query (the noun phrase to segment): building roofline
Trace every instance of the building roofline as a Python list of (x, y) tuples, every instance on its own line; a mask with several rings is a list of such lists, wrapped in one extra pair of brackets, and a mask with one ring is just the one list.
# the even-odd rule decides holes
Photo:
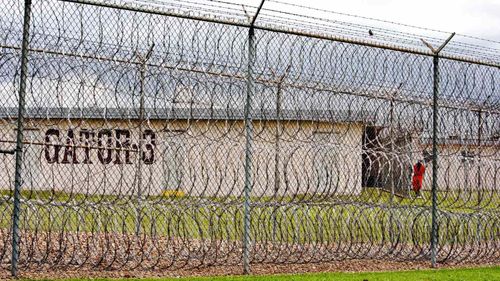
[[(274, 109), (253, 109), (251, 115), (253, 120), (266, 121), (311, 121), (345, 123), (360, 123), (373, 124), (375, 117), (373, 113), (366, 111), (336, 110), (307, 110), (281, 109), (279, 113)], [(126, 120), (138, 120), (140, 117), (139, 108), (74, 108), (30, 107), (26, 109), (24, 117), (30, 119), (89, 119)], [(244, 110), (235, 108), (213, 108), (179, 107), (173, 107), (169, 108), (144, 108), (144, 120), (147, 120), (240, 120), (244, 120)], [(17, 119), (18, 107), (9, 107), (7, 108), (0, 108), (0, 118), (5, 119)]]
[[(479, 140), (480, 139), (474, 138), (458, 138), (442, 137), (437, 139), (437, 144), (440, 145), (457, 145), (470, 147), (483, 146), (489, 146), (496, 147), (500, 146), (500, 139), (493, 139), (487, 138)], [(431, 145), (432, 143), (432, 138), (426, 138), (422, 140), (422, 144), (425, 145)]]

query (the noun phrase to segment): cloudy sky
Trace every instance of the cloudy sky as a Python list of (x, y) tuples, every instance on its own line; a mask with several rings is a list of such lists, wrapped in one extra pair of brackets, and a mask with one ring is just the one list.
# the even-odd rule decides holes
[[(403, 0), (352, 0), (346, 1), (324, 0), (312, 0), (308, 1), (300, 0), (280, 0), (285, 2), (338, 12), (346, 13), (400, 23), (468, 35), (496, 41), (500, 41), (500, 0)], [(252, 0), (252, 2), (261, 2), (258, 0)], [(267, 5), (272, 4), (270, 1)]]
[[(468, 43), (500, 50), (500, 0), (342, 0), (266, 0), (263, 8), (279, 11), (327, 19), (331, 21), (355, 23), (375, 28), (383, 28), (400, 32), (433, 37), (443, 41), (453, 32), (457, 33), (452, 42)], [(208, 7), (212, 5), (225, 5), (229, 3), (238, 5), (230, 5), (233, 9), (240, 10), (239, 6), (246, 5), (256, 7), (262, 0), (134, 0), (138, 1), (146, 1), (158, 3), (164, 2), (173, 6), (187, 4), (202, 3)], [(386, 22), (368, 20), (354, 17), (347, 17), (338, 13), (342, 13), (381, 20)], [(397, 23), (435, 30), (444, 31), (443, 33), (388, 23), (387, 22)], [(250, 7), (249, 14), (251, 15), (256, 11)], [(332, 11), (336, 13), (321, 12), (321, 10)], [(473, 38), (481, 38), (487, 40), (477, 40)], [(293, 5), (283, 5), (284, 2)], [(241, 12), (244, 17), (242, 8)]]

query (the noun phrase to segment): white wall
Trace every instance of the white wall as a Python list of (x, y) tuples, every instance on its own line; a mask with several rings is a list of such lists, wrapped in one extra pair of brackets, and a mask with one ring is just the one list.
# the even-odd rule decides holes
[[(90, 194), (129, 194), (158, 195), (165, 189), (180, 189), (191, 196), (240, 196), (243, 190), (244, 180), (245, 139), (243, 121), (198, 121), (194, 122), (180, 121), (151, 121), (142, 127), (143, 132), (149, 130), (155, 134), (154, 150), (149, 135), (143, 143), (146, 160), (139, 161), (138, 151), (133, 145), (139, 144), (139, 126), (138, 122), (86, 120), (33, 120), (27, 123), (25, 151), (24, 190), (63, 190), (67, 192)], [(253, 145), (253, 175), (254, 181), (253, 196), (272, 196), (276, 186), (278, 195), (317, 193), (327, 195), (361, 192), (361, 142), (363, 125), (355, 123), (341, 124), (290, 121), (280, 124), (278, 151), (276, 144), (276, 122), (256, 122), (254, 128), (255, 139)], [(12, 186), (14, 167), (13, 156), (4, 154), (1, 158), (0, 184), (5, 189)], [(117, 150), (117, 130), (127, 129), (130, 133), (130, 143), (126, 152), (125, 136), (121, 135), (122, 151)], [(13, 124), (4, 124), (2, 139), (12, 141), (16, 138)], [(106, 137), (101, 138), (103, 147), (100, 151), (97, 136), (101, 130), (111, 130), (110, 148), (106, 148), (107, 144)], [(74, 155), (70, 147), (65, 147), (70, 127), (73, 131), (73, 141), (77, 147)], [(85, 148), (86, 130), (95, 134), (89, 150)], [(279, 183), (275, 180), (276, 154), (278, 158)], [(13, 144), (2, 143), (2, 148), (12, 148)], [(152, 150), (154, 154), (154, 162), (148, 163), (150, 158)], [(57, 159), (55, 145), (60, 145)], [(55, 134), (54, 128), (59, 134), (59, 138), (49, 133)], [(46, 137), (53, 145), (46, 145)], [(125, 164), (128, 153), (130, 162)]]

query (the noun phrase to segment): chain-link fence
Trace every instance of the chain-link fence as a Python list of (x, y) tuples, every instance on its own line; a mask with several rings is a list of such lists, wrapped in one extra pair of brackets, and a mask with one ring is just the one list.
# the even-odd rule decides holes
[(3, 1), (0, 13), (0, 146), (1, 150), (0, 259), (5, 268), (25, 270), (42, 267), (63, 268), (127, 269), (144, 268), (173, 269), (215, 265), (244, 265), (247, 272), (252, 264), (324, 262), (349, 259), (430, 260), (445, 263), (500, 261), (499, 185), (500, 175), (500, 62), (497, 50), (452, 40), (439, 55), (428, 50), (420, 38), (437, 48), (444, 40), (376, 29), (284, 13), (264, 8), (254, 24), (250, 24), (257, 7), (243, 6), (239, 15), (231, 4), (215, 1), (173, 2), (169, 5), (151, 1), (35, 0)]

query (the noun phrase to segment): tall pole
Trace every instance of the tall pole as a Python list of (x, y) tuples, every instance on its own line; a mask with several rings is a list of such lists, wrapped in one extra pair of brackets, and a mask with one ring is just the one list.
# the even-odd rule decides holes
[[(277, 82), (276, 108), (276, 119), (275, 142), (275, 157), (274, 180), (274, 187), (273, 200), (276, 200), (280, 187), (280, 174), (279, 169), (281, 149), (280, 146), (280, 137), (282, 129), (281, 118), (282, 89), (282, 84), (289, 71), (291, 67), (290, 63), (285, 71), (285, 72), (280, 78)], [(277, 222), (276, 217), (276, 213), (279, 208), (278, 206), (275, 206), (271, 215), (271, 219), (273, 224), (272, 229), (272, 239), (275, 239), (276, 233)], [(272, 69), (273, 74), (276, 75)]]
[(482, 191), (481, 170), (482, 161), (481, 156), (481, 148), (482, 128), (482, 121), (483, 123), (482, 116), (482, 112), (480, 109), (478, 112), (478, 138), (477, 142), (478, 148), (477, 159), (478, 171), (477, 178), (478, 198), (477, 206), (479, 207), (481, 205), (483, 193)]
[(143, 158), (142, 156), (144, 143), (143, 136), (144, 108), (144, 97), (145, 93), (144, 88), (144, 83), (147, 64), (146, 64), (153, 50), (154, 44), (152, 44), (145, 57), (139, 56), (140, 64), (140, 86), (139, 115), (139, 133), (138, 156), (138, 162), (137, 171), (138, 175), (137, 182), (137, 195), (136, 218), (136, 230), (135, 228), (136, 235), (139, 235), (140, 233), (142, 221), (142, 182), (142, 166)]
[(437, 188), (438, 166), (437, 157), (438, 150), (437, 146), (438, 132), (437, 128), (438, 126), (438, 98), (439, 76), (439, 70), (438, 66), (439, 60), (437, 53), (433, 59), (433, 139), (432, 144), (433, 156), (432, 163), (433, 167), (432, 172), (433, 177), (432, 184), (432, 218), (431, 241), (431, 264), (433, 268), (436, 267), (437, 243), (438, 228), (437, 217)]
[(20, 209), (20, 201), (22, 181), (23, 149), (23, 138), (25, 106), (26, 83), (28, 68), (28, 50), (31, 8), (31, 0), (25, 0), (24, 14), (23, 34), (21, 56), (21, 71), (19, 93), (18, 110), (17, 127), (15, 171), (14, 192), (14, 202), (12, 220), (12, 248), (11, 271), (12, 276), (17, 277), (19, 254), (20, 235), (19, 231)]
[(278, 193), (280, 185), (279, 172), (279, 163), (280, 149), (280, 145), (279, 140), (280, 142), (281, 126), (280, 118), (281, 110), (281, 81), (278, 85), (276, 103), (276, 120), (275, 143), (275, 166), (274, 193), (275, 197)]
[(253, 62), (255, 54), (254, 37), (253, 29), (250, 29), (248, 40), (248, 55), (247, 92), (245, 110), (245, 124), (246, 136), (245, 159), (245, 174), (244, 197), (244, 226), (243, 249), (243, 270), (245, 275), (250, 273), (249, 259), (250, 227), (250, 197), (252, 186), (252, 180), (251, 176), (252, 170), (252, 152), (253, 130), (253, 125), (251, 113), (252, 109), (252, 102), (254, 82), (253, 81)]
[(431, 240), (430, 250), (431, 252), (431, 264), (434, 269), (436, 267), (438, 238), (438, 224), (437, 211), (438, 207), (437, 196), (438, 161), (438, 111), (439, 85), (439, 53), (449, 42), (456, 33), (452, 33), (448, 38), (438, 49), (434, 49), (432, 46), (422, 39), (422, 42), (434, 53), (433, 60), (433, 133), (432, 137), (433, 139), (432, 143), (433, 155), (432, 163), (433, 167), (432, 172), (432, 187), (431, 191), (432, 195), (432, 211)]
[[(280, 142), (281, 126), (280, 118), (281, 104), (281, 80), (278, 84), (276, 102), (276, 120), (275, 143), (275, 152), (274, 183), (274, 187), (273, 200), (277, 200), (276, 198), (278, 194), (280, 187), (279, 158), (280, 160), (280, 145), (279, 140)], [(271, 215), (273, 224), (272, 229), (272, 238), (274, 242), (276, 234), (276, 225), (277, 227), (276, 213), (278, 210), (278, 206), (275, 207)]]
[(394, 123), (394, 101), (400, 90), (404, 84), (400, 83), (396, 90), (391, 94), (390, 107), (390, 154), (391, 152), (390, 159), (390, 184), (391, 192), (390, 203), (392, 204), (394, 200), (395, 194), (395, 184), (394, 179), (396, 171), (395, 167), (397, 163), (396, 164), (395, 157), (396, 159), (395, 146)]
[(142, 221), (142, 164), (143, 142), (143, 131), (144, 109), (144, 89), (145, 67), (145, 60), (142, 60), (140, 67), (140, 89), (139, 112), (139, 134), (138, 147), (137, 182), (137, 195), (136, 218), (136, 227), (135, 232), (138, 236), (140, 233)]
[(252, 112), (252, 101), (254, 93), (254, 87), (253, 66), (255, 58), (255, 42), (254, 25), (260, 11), (265, 1), (266, 0), (262, 0), (255, 15), (252, 19), (248, 35), (248, 46), (247, 85), (247, 91), (245, 107), (245, 128), (246, 134), (245, 157), (245, 162), (244, 205), (244, 218), (243, 249), (242, 253), (243, 265), (243, 274), (250, 274), (249, 250), (250, 246), (250, 225), (251, 221), (250, 196), (252, 188), (252, 153), (253, 131), (253, 124), (251, 110)]
[(395, 163), (394, 159), (395, 155), (394, 150), (394, 141), (395, 143), (394, 136), (393, 120), (394, 118), (394, 94), (391, 95), (390, 108), (390, 160), (390, 174), (389, 172), (390, 180), (390, 189), (391, 193), (390, 202), (392, 204), (394, 200), (395, 192), (394, 180), (395, 170)]

